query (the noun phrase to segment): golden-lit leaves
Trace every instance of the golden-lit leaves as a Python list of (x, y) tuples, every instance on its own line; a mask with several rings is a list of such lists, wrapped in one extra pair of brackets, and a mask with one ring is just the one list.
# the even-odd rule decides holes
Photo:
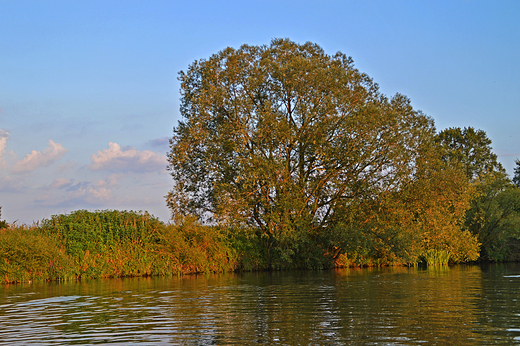
[(175, 129), (169, 156), (169, 167), (175, 184), (167, 199), (173, 214), (196, 215), (201, 219), (236, 225), (255, 226), (269, 238), (272, 244), (278, 244), (277, 235), (293, 232), (303, 237), (313, 237), (312, 246), (324, 246), (326, 230), (347, 219), (367, 216), (353, 215), (354, 206), (370, 201), (382, 201), (392, 194), (400, 194), (416, 180), (417, 165), (424, 147), (431, 144), (434, 133), (433, 121), (411, 107), (409, 99), (399, 93), (390, 99), (379, 92), (377, 84), (354, 67), (352, 59), (341, 53), (329, 57), (317, 44), (307, 43), (301, 45), (284, 39), (274, 39), (269, 46), (243, 46), (238, 49), (227, 48), (205, 60), (196, 61), (180, 74), (183, 119)]

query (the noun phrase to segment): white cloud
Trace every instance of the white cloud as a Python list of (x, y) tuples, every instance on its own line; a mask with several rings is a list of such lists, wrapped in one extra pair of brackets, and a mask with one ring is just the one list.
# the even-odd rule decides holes
[(59, 189), (71, 186), (72, 185), (74, 181), (73, 179), (57, 178), (48, 186), (48, 189)]
[(7, 140), (9, 138), (9, 134), (7, 131), (0, 129), (0, 156), (2, 156), (5, 151)]
[(69, 160), (67, 160), (66, 163), (61, 164), (57, 166), (57, 171), (62, 172), (64, 172), (75, 169), (78, 165), (76, 162), (73, 162)]
[(91, 203), (97, 203), (111, 200), (113, 198), (112, 195), (112, 191), (103, 187), (96, 187), (98, 188), (93, 188), (89, 189), (88, 194), (86, 197), (86, 202)]
[(9, 137), (9, 133), (7, 131), (0, 129), (0, 166), (1, 168), (4, 164), (4, 158), (3, 156), (5, 152), (6, 148), (7, 141)]
[(113, 202), (118, 200), (118, 197), (113, 195), (113, 191), (109, 188), (110, 182), (108, 181), (101, 180), (96, 183), (84, 181), (74, 183), (72, 179), (57, 178), (46, 188), (44, 193), (34, 198), (39, 205), (52, 206), (67, 206), (71, 207), (81, 205), (99, 205), (106, 202)]
[(119, 187), (119, 183), (123, 177), (124, 175), (121, 173), (113, 173), (115, 174), (111, 174), (105, 179), (98, 180), (95, 185), (97, 187)]
[(29, 172), (41, 167), (46, 167), (57, 161), (61, 159), (68, 150), (62, 146), (62, 145), (51, 140), (49, 140), (49, 144), (48, 148), (44, 151), (37, 151), (33, 150), (30, 154), (27, 154), (23, 160), (16, 163), (13, 169), (14, 172), (19, 173)]
[(0, 176), (0, 192), (3, 193), (19, 193), (19, 192), (27, 190), (28, 186), (25, 180), (20, 178), (16, 176)]
[(79, 184), (77, 189), (71, 189), (67, 194), (64, 199), (66, 201), (71, 201), (74, 203), (84, 203), (94, 205), (105, 202), (111, 201), (116, 197), (112, 195), (112, 190), (108, 189), (104, 187), (96, 186), (90, 186), (90, 184)]
[(146, 150), (142, 151), (139, 151), (134, 148), (121, 148), (119, 144), (110, 142), (108, 148), (91, 155), (91, 165), (88, 167), (93, 170), (125, 171), (138, 172), (144, 172), (165, 171), (166, 163), (167, 163), (165, 155)]

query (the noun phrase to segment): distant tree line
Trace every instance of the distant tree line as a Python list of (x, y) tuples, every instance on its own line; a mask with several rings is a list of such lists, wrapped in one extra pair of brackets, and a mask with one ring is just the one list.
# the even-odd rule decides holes
[(2, 206), (0, 206), (0, 229), (5, 228), (7, 228), (9, 225), (6, 220), (1, 220), (1, 212)]

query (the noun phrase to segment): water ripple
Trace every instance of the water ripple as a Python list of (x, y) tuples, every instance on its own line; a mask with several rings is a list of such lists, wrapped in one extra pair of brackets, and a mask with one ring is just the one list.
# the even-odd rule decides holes
[(411, 268), (324, 272), (299, 272), (169, 278), (109, 280), (61, 284), (6, 286), (0, 293), (0, 345), (124, 344), (129, 345), (186, 345), (300, 344), (407, 345), (421, 343), (462, 345), (519, 344), (520, 330), (520, 288), (505, 275), (486, 275), (478, 266), (472, 269), (455, 267), (443, 273)]

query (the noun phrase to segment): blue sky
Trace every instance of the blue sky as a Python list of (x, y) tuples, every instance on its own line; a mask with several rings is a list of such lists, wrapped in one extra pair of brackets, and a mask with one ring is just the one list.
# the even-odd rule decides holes
[(164, 198), (173, 183), (165, 170), (169, 136), (180, 118), (178, 73), (197, 59), (205, 58), (229, 46), (269, 44), (272, 38), (287, 38), (300, 43), (310, 41), (321, 45), (329, 55), (339, 51), (352, 56), (357, 68), (371, 76), (385, 94), (403, 93), (411, 99), (412, 105), (433, 118), (439, 131), (448, 127), (473, 127), (484, 130), (492, 140), (494, 150), (510, 175), (520, 151), (520, 1), (451, 0), (447, 1), (190, 1), (48, 1), (0, 0), (0, 199), (3, 220), (28, 223), (79, 209), (115, 209), (146, 210), (166, 222), (170, 216)]

